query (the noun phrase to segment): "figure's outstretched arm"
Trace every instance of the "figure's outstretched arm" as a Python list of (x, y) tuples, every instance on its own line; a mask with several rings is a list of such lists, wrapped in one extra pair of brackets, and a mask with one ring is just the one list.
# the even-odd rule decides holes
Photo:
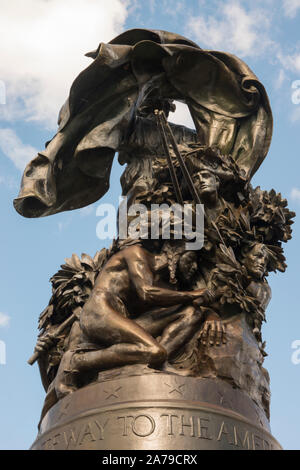
[(170, 306), (179, 303), (186, 303), (191, 302), (195, 299), (201, 297), (206, 297), (207, 289), (202, 289), (195, 291), (180, 291), (154, 286), (154, 276), (151, 267), (149, 256), (143, 248), (134, 246), (136, 247), (129, 248), (125, 256), (131, 280), (140, 298), (146, 302), (153, 303), (163, 306)]

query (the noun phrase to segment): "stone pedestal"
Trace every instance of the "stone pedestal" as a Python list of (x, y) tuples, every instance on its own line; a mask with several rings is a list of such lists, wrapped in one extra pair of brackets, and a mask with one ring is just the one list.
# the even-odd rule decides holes
[(265, 415), (248, 395), (220, 379), (186, 377), (159, 372), (140, 366), (132, 366), (115, 373), (110, 373), (101, 377), (101, 381), (85, 387), (64, 398), (51, 408), (42, 421), (40, 431), (31, 449), (60, 450), (74, 449), (115, 450), (137, 450), (142, 449), (151, 450), (236, 450), (249, 449), (258, 450), (281, 449), (280, 445), (271, 435), (268, 421)]

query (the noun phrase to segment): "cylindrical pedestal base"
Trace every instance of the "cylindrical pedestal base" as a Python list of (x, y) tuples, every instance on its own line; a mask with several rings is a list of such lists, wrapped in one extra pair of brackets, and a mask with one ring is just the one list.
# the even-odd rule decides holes
[(161, 450), (236, 450), (249, 449), (258, 450), (281, 449), (280, 444), (271, 436), (268, 422), (264, 414), (247, 395), (221, 380), (186, 377), (153, 372), (124, 377), (121, 375), (106, 381), (89, 385), (66, 397), (53, 406), (42, 421), (40, 431), (31, 449), (57, 450), (62, 449), (128, 450), (132, 449)]

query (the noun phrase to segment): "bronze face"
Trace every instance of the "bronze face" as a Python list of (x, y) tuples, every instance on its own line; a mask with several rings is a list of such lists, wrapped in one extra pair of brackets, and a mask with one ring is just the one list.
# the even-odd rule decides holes
[(188, 251), (183, 254), (180, 258), (178, 265), (181, 277), (186, 280), (190, 280), (194, 277), (196, 273), (198, 268), (197, 261), (197, 256), (195, 251)]
[(268, 256), (264, 244), (257, 244), (250, 250), (246, 256), (244, 264), (248, 271), (250, 275), (252, 275), (257, 279), (261, 279), (265, 273), (267, 268)]
[(219, 182), (217, 178), (213, 173), (208, 170), (204, 169), (206, 170), (201, 170), (194, 175), (194, 180), (195, 186), (199, 193), (200, 197), (207, 196), (212, 194), (216, 194), (218, 191), (219, 186)]

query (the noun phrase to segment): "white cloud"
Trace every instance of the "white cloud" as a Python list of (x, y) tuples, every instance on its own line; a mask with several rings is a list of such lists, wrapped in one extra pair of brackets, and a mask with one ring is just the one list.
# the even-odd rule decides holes
[(91, 59), (84, 57), (85, 53), (96, 48), (100, 42), (108, 41), (121, 32), (126, 19), (130, 0), (61, 0), (15, 0), (8, 2), (1, 2), (1, 20), (0, 41), (2, 45), (0, 68), (0, 79), (5, 82), (7, 91), (7, 105), (0, 108), (0, 118), (9, 120), (21, 119), (42, 121), (48, 128), (56, 127), (57, 114), (68, 95), (70, 86), (79, 72), (91, 63)]
[[(279, 65), (280, 69), (274, 82), (274, 87), (277, 91), (289, 77), (287, 72), (300, 73), (300, 56), (299, 45), (295, 44), (292, 51), (276, 40), (276, 25), (274, 21), (276, 13), (274, 0), (258, 0), (254, 2), (243, 2), (239, 0), (215, 0), (216, 13), (209, 15), (190, 16), (186, 29), (186, 34), (197, 42), (200, 47), (225, 51), (235, 54), (241, 58), (262, 56), (272, 65)], [(295, 16), (300, 5), (300, 0), (285, 0), (283, 5), (286, 16)], [(294, 110), (292, 120), (298, 119), (298, 113)]]
[(168, 0), (163, 0), (161, 4), (163, 8), (165, 14), (175, 17), (182, 14), (187, 7), (187, 5), (185, 2), (178, 0), (176, 1), (172, 0), (171, 2)]
[(12, 160), (15, 165), (19, 170), (23, 171), (28, 161), (32, 159), (36, 155), (37, 151), (35, 148), (30, 145), (23, 144), (16, 134), (12, 129), (7, 128), (5, 129), (0, 129), (0, 149), (6, 156)]
[(19, 183), (14, 177), (8, 176), (6, 174), (5, 178), (3, 175), (0, 175), (0, 184), (5, 186), (10, 189), (18, 189), (19, 185)]
[(0, 312), (0, 327), (4, 327), (8, 326), (10, 321), (10, 317), (7, 314)]
[(294, 18), (296, 15), (299, 8), (300, 10), (300, 0), (283, 0), (283, 4), (284, 12), (287, 17)]
[(296, 105), (292, 111), (291, 110), (290, 120), (293, 124), (294, 123), (300, 120), (300, 105), (297, 106)]
[(288, 70), (300, 73), (300, 54), (299, 52), (291, 55), (285, 54), (281, 53), (283, 52), (278, 52), (277, 56), (282, 65)]
[(194, 39), (199, 43), (200, 47), (206, 46), (211, 49), (215, 48), (234, 53), (242, 57), (249, 56), (256, 56), (271, 46), (272, 42), (267, 33), (270, 26), (270, 13), (261, 8), (253, 8), (248, 11), (237, 1), (231, 0), (219, 3), (218, 13), (213, 16), (205, 16), (191, 17), (188, 23), (187, 32), (194, 35)]
[(291, 192), (291, 199), (296, 202), (300, 203), (300, 189), (297, 188), (293, 188)]
[(286, 78), (286, 74), (284, 70), (282, 69), (280, 69), (280, 70), (274, 84), (275, 89), (278, 90), (281, 88)]

